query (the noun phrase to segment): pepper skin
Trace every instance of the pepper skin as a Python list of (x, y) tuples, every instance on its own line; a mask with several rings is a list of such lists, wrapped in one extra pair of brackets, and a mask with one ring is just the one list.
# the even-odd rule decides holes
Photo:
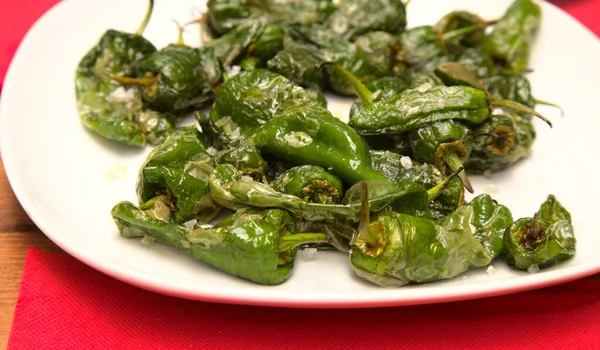
[(228, 148), (220, 151), (215, 155), (214, 160), (217, 165), (224, 164), (232, 164), (237, 170), (241, 172), (242, 176), (249, 176), (258, 181), (266, 181), (267, 163), (262, 157), (260, 153), (251, 143), (246, 140), (237, 140), (229, 143)]
[(293, 167), (285, 172), (279, 177), (271, 183), (272, 188), (279, 192), (292, 195), (303, 199), (308, 202), (327, 204), (335, 204), (341, 201), (343, 194), (343, 186), (341, 180), (327, 172), (322, 167), (308, 165)]
[(505, 254), (508, 265), (514, 269), (522, 270), (537, 269), (543, 269), (571, 259), (576, 254), (576, 240), (570, 214), (553, 195), (549, 195), (533, 218), (522, 218), (513, 223), (505, 232), (504, 237)]

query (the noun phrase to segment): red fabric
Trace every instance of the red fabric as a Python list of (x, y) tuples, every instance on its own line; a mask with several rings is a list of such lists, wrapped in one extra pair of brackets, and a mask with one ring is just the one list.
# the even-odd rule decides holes
[[(600, 281), (583, 280), (541, 290), (494, 298), (454, 303), (409, 307), (359, 310), (304, 310), (235, 306), (194, 302), (151, 293), (114, 280), (82, 264), (71, 257), (31, 249), (28, 253), (9, 343), (9, 350), (26, 349), (232, 349), (293, 349), (404, 348), (437, 349), (459, 348), (480, 349), (600, 348)], [(8, 65), (22, 38), (34, 21), (58, 0), (1, 0), (0, 13), (0, 88)], [(600, 0), (552, 0), (600, 36), (600, 22), (594, 21), (600, 13)]]
[(69, 256), (29, 249), (8, 349), (280, 349), (371, 349), (375, 348), (462, 349), (600, 349), (600, 281), (583, 280), (530, 292), (463, 302), (407, 307), (348, 310), (308, 310), (225, 305), (197, 302), (156, 294), (122, 283), (84, 265)]

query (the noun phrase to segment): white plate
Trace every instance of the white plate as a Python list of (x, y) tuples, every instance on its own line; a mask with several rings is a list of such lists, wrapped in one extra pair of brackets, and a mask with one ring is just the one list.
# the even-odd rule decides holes
[[(21, 204), (38, 227), (62, 249), (90, 266), (127, 283), (158, 292), (191, 299), (232, 303), (302, 307), (361, 307), (417, 304), (451, 301), (498, 295), (542, 287), (584, 277), (600, 271), (600, 236), (597, 229), (599, 187), (597, 183), (598, 135), (600, 120), (597, 114), (600, 76), (600, 45), (597, 38), (576, 21), (552, 5), (543, 2), (543, 23), (531, 62), (535, 72), (530, 76), (536, 96), (562, 104), (567, 112), (563, 119), (551, 108), (538, 108), (555, 122), (554, 130), (536, 122), (539, 135), (529, 159), (492, 179), (474, 178), (475, 189), (489, 193), (512, 210), (515, 217), (531, 216), (549, 193), (554, 193), (572, 213), (578, 242), (576, 258), (536, 274), (511, 271), (502, 259), (494, 262), (495, 274), (488, 274), (484, 268), (444, 282), (388, 289), (362, 282), (349, 268), (346, 255), (334, 252), (320, 253), (315, 261), (299, 257), (292, 277), (280, 286), (270, 287), (253, 284), (220, 272), (158, 243), (150, 249), (141, 248), (140, 241), (120, 238), (109, 214), (113, 205), (122, 200), (135, 201), (134, 186), (138, 169), (150, 148), (140, 151), (114, 145), (85, 130), (80, 124), (74, 97), (74, 72), (79, 60), (108, 27), (134, 32), (145, 12), (146, 0), (111, 0), (95, 1), (71, 0), (61, 2), (42, 17), (29, 32), (18, 50), (7, 75), (0, 105), (0, 124), (2, 156), (9, 180)], [(409, 26), (433, 23), (448, 11), (461, 8), (474, 11), (489, 19), (501, 16), (511, 0), (420, 0), (411, 2), (408, 10)], [(156, 1), (155, 11), (144, 35), (160, 48), (176, 39), (176, 28), (171, 20), (187, 21), (204, 9), (197, 1)], [(190, 26), (185, 37), (188, 44), (199, 44), (198, 30)], [(337, 101), (332, 108), (336, 114), (345, 114), (348, 106)]]

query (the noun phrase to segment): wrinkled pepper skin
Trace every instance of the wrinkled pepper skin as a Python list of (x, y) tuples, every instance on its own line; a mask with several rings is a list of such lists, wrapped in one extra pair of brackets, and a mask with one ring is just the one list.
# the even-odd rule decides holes
[(443, 172), (447, 173), (451, 170), (446, 161), (446, 157), (452, 153), (457, 156), (463, 164), (469, 158), (472, 148), (473, 141), (471, 129), (460, 122), (453, 120), (445, 120), (426, 125), (409, 133), (409, 137), (413, 156), (419, 162), (432, 164)]
[(350, 259), (351, 266), (358, 276), (377, 285), (387, 287), (396, 287), (412, 283), (424, 283), (453, 278), (465, 272), (471, 268), (484, 266), (490, 262), (491, 258), (482, 245), (472, 234), (449, 229), (431, 220), (390, 211), (385, 211), (377, 214), (368, 225), (368, 232), (380, 239), (375, 247), (363, 243), (358, 234), (353, 238)]
[(422, 85), (414, 89), (405, 90), (402, 94), (393, 96), (387, 99), (378, 101), (354, 114), (350, 118), (349, 124), (362, 135), (396, 134), (414, 130), (432, 122), (447, 120), (461, 120), (476, 124), (482, 123), (489, 117), (490, 113), (486, 91), (466, 86), (438, 86)]
[(442, 37), (442, 33), (438, 31), (432, 26), (427, 25), (425, 26), (420, 26), (409, 29), (400, 35), (400, 44), (404, 57), (405, 62), (411, 67), (421, 67), (434, 58), (442, 55), (446, 52), (444, 41)]
[(281, 74), (293, 82), (304, 87), (311, 87), (320, 90), (324, 87), (325, 79), (323, 71), (315, 66), (321, 62), (310, 50), (302, 48), (293, 48), (280, 51), (271, 59), (267, 63), (268, 70)]
[(254, 145), (263, 152), (273, 154), (286, 161), (299, 165), (307, 164), (320, 166), (349, 184), (354, 184), (360, 181), (384, 179), (379, 173), (371, 168), (367, 146), (364, 141), (352, 127), (332, 115), (330, 111), (313, 103), (289, 108), (263, 125), (252, 138)]
[[(375, 102), (393, 97), (394, 95), (398, 95), (410, 88), (410, 84), (403, 77), (385, 77), (376, 79), (365, 85), (367, 89), (373, 93), (373, 101)], [(358, 97), (353, 103), (350, 110), (350, 116), (356, 113), (364, 107), (362, 100)]]
[[(248, 179), (240, 178), (239, 173), (233, 166), (226, 164), (217, 166), (211, 176), (210, 185), (211, 194), (216, 202), (232, 210), (238, 210), (249, 206), (285, 209), (305, 221), (316, 221), (329, 220), (358, 222), (360, 220), (361, 202), (360, 196), (362, 183), (355, 185), (348, 189), (341, 204), (310, 203), (299, 197), (279, 192), (267, 185)], [(408, 196), (414, 199), (423, 198), (427, 201), (427, 193), (423, 187), (411, 181), (400, 181), (396, 183), (389, 180), (366, 181), (370, 191), (368, 198), (371, 211), (377, 212)]]
[(272, 188), (279, 192), (292, 195), (303, 199), (308, 202), (326, 204), (339, 203), (343, 195), (343, 186), (341, 180), (333, 175), (327, 172), (321, 167), (309, 165), (305, 165), (292, 168), (283, 173), (281, 176), (271, 183)]
[(482, 18), (475, 14), (467, 11), (462, 11), (461, 10), (451, 12), (440, 19), (433, 27), (442, 34), (454, 31), (458, 29), (470, 27), (476, 25), (481, 26), (481, 29), (453, 38), (445, 42), (446, 47), (451, 50), (459, 50), (463, 48), (468, 48), (479, 47), (483, 42), (485, 38), (485, 22)]
[(214, 158), (216, 164), (232, 164), (237, 170), (241, 172), (243, 176), (249, 176), (258, 181), (262, 181), (265, 179), (267, 168), (267, 162), (262, 157), (260, 153), (251, 143), (246, 140), (238, 140), (229, 144), (229, 148), (218, 152), (217, 153)]
[(404, 3), (400, 0), (341, 0), (337, 6), (336, 11), (331, 14), (324, 25), (328, 30), (332, 31), (335, 35), (343, 38), (349, 40), (359, 35), (376, 31), (382, 31), (394, 34), (400, 34), (406, 29), (406, 9)]
[[(370, 155), (372, 167), (381, 173), (387, 178), (393, 181), (408, 180), (418, 183), (428, 190), (443, 182), (444, 176), (439, 169), (430, 164), (422, 164), (411, 159), (411, 166), (402, 165), (402, 155), (388, 151), (370, 151)], [(453, 212), (463, 205), (464, 201), (464, 189), (460, 179), (454, 178), (448, 185), (439, 195), (438, 197), (428, 203), (429, 209), (429, 213), (433, 219), (441, 218)]]
[(516, 73), (520, 73), (527, 69), (533, 41), (541, 23), (541, 19), (542, 11), (540, 6), (531, 0), (515, 0), (495, 25), (493, 30), (485, 39), (483, 45), (483, 50), (490, 54), (500, 67), (504, 68), (504, 72)]
[(533, 218), (522, 218), (514, 222), (505, 232), (504, 237), (505, 253), (508, 265), (515, 269), (522, 270), (527, 270), (531, 268), (535, 270), (549, 267), (571, 259), (576, 254), (576, 240), (570, 214), (553, 195), (549, 195)]
[(264, 124), (277, 114), (281, 113), (284, 109), (291, 105), (318, 102), (308, 92), (281, 75), (262, 69), (241, 72), (220, 86), (215, 98), (210, 114), (210, 120), (218, 128), (219, 132), (231, 139), (244, 138), (250, 137)]
[(438, 222), (444, 227), (449, 230), (457, 232), (463, 232), (467, 234), (472, 235), (479, 240), (484, 247), (488, 254), (487, 255), (495, 258), (502, 254), (504, 247), (504, 233), (514, 220), (511, 212), (506, 206), (495, 203), (493, 199), (487, 194), (481, 194), (468, 203), (463, 205), (454, 212), (443, 218)]
[(487, 171), (494, 173), (504, 170), (521, 160), (525, 158), (530, 154), (531, 148), (536, 137), (536, 132), (534, 127), (530, 120), (521, 117), (515, 114), (501, 114), (497, 115), (492, 115), (489, 120), (478, 126), (473, 130), (474, 140), (471, 155), (465, 165), (467, 172), (474, 174), (481, 174)]
[(155, 219), (129, 202), (121, 202), (114, 207), (111, 212), (114, 221), (123, 237), (130, 238), (149, 236), (161, 243), (172, 246), (195, 259), (202, 261), (227, 273), (263, 285), (276, 285), (285, 282), (291, 275), (295, 257), (295, 249), (280, 254), (278, 247), (280, 238), (295, 232), (295, 221), (291, 215), (285, 211), (276, 209), (259, 210), (250, 208), (236, 212), (211, 228), (196, 224), (192, 228)]
[(160, 196), (160, 202), (170, 209), (162, 219), (175, 223), (182, 223), (189, 220), (195, 219), (201, 222), (208, 222), (221, 208), (213, 202), (209, 192), (209, 180), (214, 167), (213, 159), (207, 153), (199, 133), (195, 127), (178, 127), (167, 138), (151, 151), (140, 170), (137, 185), (137, 194), (140, 206)]
[[(486, 53), (478, 49), (472, 48), (468, 48), (450, 56), (450, 61), (461, 63), (466, 69), (479, 78), (484, 78), (492, 76), (497, 73), (492, 58)], [(517, 99), (513, 101), (520, 102)], [(509, 98), (505, 99), (514, 100)]]
[[(482, 80), (483, 83), (487, 91), (493, 96), (520, 103), (531, 108), (536, 108), (536, 101), (532, 93), (532, 89), (529, 81), (526, 77), (519, 75), (508, 75), (506, 76), (492, 76)], [(522, 112), (514, 112), (529, 118), (531, 117)]]
[(137, 88), (124, 89), (112, 81), (107, 73), (122, 75), (133, 74), (133, 66), (140, 60), (156, 52), (156, 48), (142, 36), (108, 29), (103, 35), (95, 46), (89, 50), (79, 63), (76, 72), (75, 86), (78, 110), (82, 124), (88, 129), (107, 139), (116, 141), (129, 146), (143, 147), (148, 143), (157, 144), (177, 125), (177, 119), (174, 115), (160, 113), (144, 108), (140, 92)]

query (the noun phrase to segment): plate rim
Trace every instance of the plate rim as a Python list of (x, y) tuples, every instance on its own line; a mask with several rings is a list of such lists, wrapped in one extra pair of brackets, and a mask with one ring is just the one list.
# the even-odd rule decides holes
[[(205, 293), (199, 293), (188, 290), (176, 290), (172, 286), (162, 285), (152, 278), (137, 277), (130, 274), (129, 268), (123, 268), (111, 262), (96, 261), (79, 252), (67, 241), (49, 231), (42, 215), (36, 215), (26, 190), (19, 179), (13, 152), (5, 152), (11, 149), (7, 126), (9, 118), (5, 101), (9, 100), (10, 93), (16, 62), (20, 62), (24, 46), (28, 44), (33, 33), (56, 12), (77, 0), (57, 2), (34, 22), (21, 41), (8, 68), (3, 85), (3, 91), (0, 95), (0, 153), (9, 185), (22, 208), (40, 231), (70, 256), (99, 272), (127, 284), (156, 293), (185, 299), (226, 304), (300, 308), (326, 308), (330, 309), (388, 307), (443, 303), (492, 297), (538, 289), (574, 281), (600, 272), (600, 260), (593, 264), (585, 264), (573, 266), (549, 272), (544, 275), (530, 276), (531, 281), (526, 284), (511, 282), (510, 278), (502, 287), (491, 290), (462, 292), (465, 286), (452, 285), (447, 287), (453, 291), (440, 296), (436, 296), (425, 298), (391, 298), (377, 299), (377, 293), (368, 294), (376, 297), (360, 300), (352, 299), (348, 300), (336, 298), (335, 293), (320, 293), (328, 297), (321, 300), (312, 300), (308, 298), (283, 298), (279, 295), (272, 299), (273, 290), (249, 297), (243, 290), (236, 292), (227, 292), (230, 288), (225, 289), (203, 286)], [(552, 7), (576, 25), (580, 31), (585, 32), (600, 45), (600, 38), (573, 16), (552, 3), (543, 0), (544, 5)]]

